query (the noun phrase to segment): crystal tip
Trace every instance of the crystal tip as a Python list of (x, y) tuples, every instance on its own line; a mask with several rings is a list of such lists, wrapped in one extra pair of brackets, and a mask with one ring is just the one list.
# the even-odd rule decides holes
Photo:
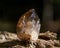
[(32, 11), (35, 11), (35, 9), (32, 9)]
[(28, 11), (32, 12), (35, 12), (35, 9), (31, 9)]

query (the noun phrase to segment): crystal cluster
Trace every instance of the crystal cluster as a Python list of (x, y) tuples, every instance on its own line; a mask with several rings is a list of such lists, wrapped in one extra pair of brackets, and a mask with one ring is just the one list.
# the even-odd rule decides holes
[(40, 29), (41, 23), (40, 25), (40, 20), (34, 9), (31, 9), (28, 11), (20, 17), (20, 18), (17, 25), (17, 36), (22, 40), (34, 40), (34, 41), (38, 39), (38, 37)]

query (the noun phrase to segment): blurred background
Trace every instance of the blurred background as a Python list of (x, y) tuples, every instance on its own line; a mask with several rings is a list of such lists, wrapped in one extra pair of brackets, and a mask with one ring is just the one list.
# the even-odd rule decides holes
[(40, 33), (41, 32), (44, 32), (48, 30), (55, 32), (59, 35), (57, 36), (60, 36), (60, 0), (24, 0), (26, 1), (22, 0), (3, 0), (5, 1), (0, 1), (0, 31), (4, 31), (15, 32), (16, 34), (16, 25), (18, 21), (18, 20), (22, 14), (23, 14), (30, 9), (34, 8), (36, 11), (41, 21), (41, 26), (42, 24), (41, 29)]

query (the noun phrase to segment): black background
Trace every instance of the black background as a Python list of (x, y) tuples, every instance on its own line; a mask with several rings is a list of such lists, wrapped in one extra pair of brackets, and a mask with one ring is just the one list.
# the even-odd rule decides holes
[(41, 17), (42, 13), (43, 1), (41, 0), (40, 1), (36, 0), (26, 0), (28, 1), (20, 0), (12, 0), (8, 1), (10, 0), (6, 0), (4, 1), (0, 1), (0, 19), (5, 20), (12, 21), (16, 21), (21, 15), (27, 11), (32, 8), (36, 9), (37, 14)]

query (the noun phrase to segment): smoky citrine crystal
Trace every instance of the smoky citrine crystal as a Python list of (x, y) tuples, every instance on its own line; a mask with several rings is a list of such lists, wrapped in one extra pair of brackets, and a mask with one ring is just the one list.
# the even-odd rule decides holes
[(37, 14), (36, 15), (35, 9), (30, 9), (30, 10), (23, 14), (19, 19), (17, 26), (17, 35), (19, 39), (24, 40), (37, 40), (38, 38), (38, 37), (40, 30), (41, 24), (40, 23), (40, 19)]

